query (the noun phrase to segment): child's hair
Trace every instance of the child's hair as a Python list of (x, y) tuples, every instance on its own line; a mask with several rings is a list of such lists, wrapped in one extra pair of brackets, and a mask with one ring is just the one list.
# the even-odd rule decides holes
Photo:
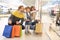
[(21, 6), (18, 7), (18, 10), (22, 8), (23, 7), (25, 7), (21, 5)]
[(31, 6), (31, 9), (29, 10), (33, 11), (32, 8), (35, 10), (36, 10), (35, 7), (36, 6)]
[(31, 8), (29, 6), (25, 8), (26, 10)]

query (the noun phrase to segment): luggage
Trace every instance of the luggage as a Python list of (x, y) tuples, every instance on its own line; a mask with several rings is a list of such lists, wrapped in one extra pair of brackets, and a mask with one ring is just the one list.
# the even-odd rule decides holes
[(3, 36), (8, 37), (6, 38), (10, 38), (11, 37), (12, 27), (11, 25), (5, 25), (4, 32), (3, 31)]
[(12, 36), (11, 34), (12, 39), (14, 37), (20, 37), (22, 34), (22, 27), (19, 25), (14, 25), (12, 31)]
[(36, 24), (35, 33), (41, 34), (42, 32), (42, 23), (38, 23)]

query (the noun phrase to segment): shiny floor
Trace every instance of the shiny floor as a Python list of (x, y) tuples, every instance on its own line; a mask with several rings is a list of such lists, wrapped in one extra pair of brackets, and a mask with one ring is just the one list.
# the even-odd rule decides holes
[(8, 20), (7, 16), (6, 18), (0, 18), (0, 40), (60, 40), (60, 38), (53, 30), (49, 30), (49, 26), (51, 22), (51, 19), (49, 15), (43, 15), (42, 18), (43, 27), (42, 28), (42, 33), (43, 31), (42, 35), (38, 35), (34, 33), (33, 34), (33, 30), (31, 30), (31, 34), (29, 35), (25, 35), (25, 30), (23, 30), (22, 37), (14, 38), (6, 38), (2, 36), (3, 30), (4, 30), (4, 26), (7, 25)]

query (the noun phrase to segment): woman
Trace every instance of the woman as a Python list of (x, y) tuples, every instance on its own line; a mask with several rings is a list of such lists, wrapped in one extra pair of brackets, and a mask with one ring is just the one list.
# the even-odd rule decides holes
[(23, 6), (19, 6), (18, 9), (19, 10), (14, 11), (11, 15), (8, 21), (8, 24), (11, 25), (21, 24), (22, 26), (24, 19), (24, 7)]

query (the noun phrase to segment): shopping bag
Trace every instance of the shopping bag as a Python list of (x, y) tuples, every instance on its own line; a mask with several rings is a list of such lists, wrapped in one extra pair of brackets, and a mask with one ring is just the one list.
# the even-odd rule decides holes
[(20, 38), (22, 35), (22, 26), (20, 26)]
[(35, 29), (35, 33), (42, 33), (42, 23), (37, 23)]
[(20, 37), (21, 36), (22, 28), (20, 25), (14, 25), (12, 29), (12, 33), (11, 37), (13, 38), (14, 37)]
[(10, 38), (11, 37), (12, 27), (11, 25), (5, 25), (4, 31), (3, 32), (3, 36), (8, 37), (6, 38)]

